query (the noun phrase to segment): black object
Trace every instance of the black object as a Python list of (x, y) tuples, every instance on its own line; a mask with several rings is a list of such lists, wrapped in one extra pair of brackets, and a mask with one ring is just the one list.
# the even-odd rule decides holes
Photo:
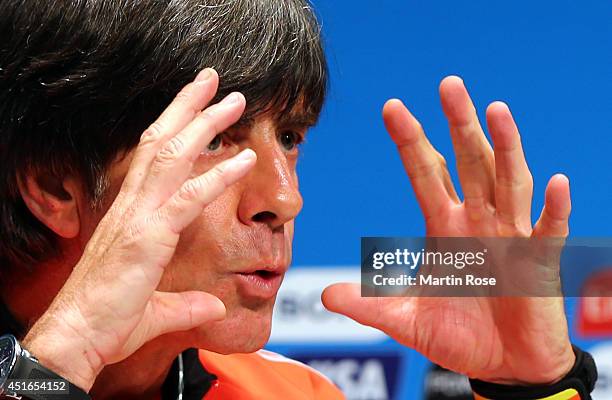
[[(182, 353), (183, 363), (183, 400), (201, 400), (210, 389), (212, 385), (217, 379), (215, 375), (208, 372), (199, 360), (199, 349), (191, 348), (186, 350)], [(178, 359), (175, 360), (162, 386), (162, 400), (176, 400), (178, 396), (179, 372), (179, 366)]]
[(425, 379), (423, 400), (474, 400), (473, 392), (466, 376), (449, 370), (437, 365), (433, 365), (428, 371)]
[[(17, 340), (13, 335), (4, 335), (0, 337), (0, 392), (4, 395), (16, 395), (13, 391), (6, 389), (9, 380), (52, 380), (64, 382), (68, 385), (68, 394), (41, 393), (22, 395), (22, 397), (34, 400), (45, 400), (49, 399), (64, 400), (91, 400), (91, 398), (86, 392), (54, 372), (43, 366), (25, 349), (23, 349)], [(16, 394), (20, 395), (19, 390)]]
[(482, 381), (474, 379), (470, 379), (470, 383), (474, 392), (487, 399), (498, 400), (514, 400), (518, 399), (531, 400), (539, 399), (557, 394), (568, 389), (575, 389), (580, 396), (580, 400), (591, 400), (590, 394), (593, 390), (598, 376), (594, 359), (590, 354), (573, 345), (573, 349), (576, 356), (576, 360), (574, 365), (568, 374), (560, 381), (552, 385), (522, 386), (515, 386), (496, 384)]

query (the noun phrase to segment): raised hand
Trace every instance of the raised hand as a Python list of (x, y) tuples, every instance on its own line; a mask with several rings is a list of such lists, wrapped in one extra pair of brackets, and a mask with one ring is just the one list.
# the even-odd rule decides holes
[[(565, 237), (568, 233), (568, 221), (571, 207), (568, 178), (560, 174), (551, 178), (546, 189), (544, 210), (534, 227), (531, 223), (531, 208), (533, 181), (523, 154), (519, 133), (508, 107), (502, 102), (491, 103), (486, 112), (487, 124), (493, 143), (491, 147), (478, 120), (475, 108), (460, 78), (448, 77), (439, 85), (442, 107), (448, 120), (456, 158), (458, 173), (464, 197), (463, 202), (458, 198), (443, 158), (428, 141), (420, 124), (399, 100), (389, 100), (382, 111), (385, 124), (396, 145), (424, 216), (428, 236), (451, 237)], [(533, 298), (524, 297), (434, 298), (419, 297), (393, 298), (360, 298), (360, 286), (355, 284), (337, 284), (326, 288), (322, 297), (327, 308), (384, 331), (404, 345), (414, 348), (436, 363), (474, 378), (501, 383), (527, 384), (550, 383), (560, 379), (570, 370), (574, 362), (574, 356), (569, 340), (562, 299), (549, 297)]]
[(81, 259), (49, 308), (31, 329), (24, 341), (25, 347), (45, 365), (85, 390), (90, 389), (97, 375), (104, 366), (127, 358), (146, 342), (165, 333), (192, 329), (207, 322), (225, 318), (225, 307), (219, 299), (209, 294), (196, 291), (169, 293), (156, 290), (166, 266), (174, 253), (181, 231), (202, 212), (203, 208), (221, 194), (230, 185), (242, 177), (255, 164), (256, 156), (252, 150), (246, 150), (201, 175), (194, 175), (192, 169), (195, 160), (215, 136), (239, 120), (245, 108), (245, 98), (239, 93), (232, 93), (220, 102), (205, 108), (213, 98), (218, 88), (218, 75), (213, 69), (205, 69), (196, 77), (195, 81), (185, 86), (159, 118), (143, 133), (120, 192), (88, 243)]

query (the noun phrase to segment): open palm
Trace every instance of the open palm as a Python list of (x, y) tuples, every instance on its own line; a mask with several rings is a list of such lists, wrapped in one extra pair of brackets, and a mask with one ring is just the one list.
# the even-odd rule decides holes
[[(464, 197), (463, 202), (457, 196), (444, 159), (428, 141), (421, 126), (399, 100), (391, 100), (384, 106), (383, 115), (386, 126), (397, 147), (425, 218), (427, 235), (437, 237), (565, 237), (568, 232), (568, 220), (571, 208), (568, 179), (562, 175), (556, 175), (549, 181), (545, 195), (545, 206), (535, 227), (531, 223), (531, 208), (533, 181), (525, 160), (517, 127), (507, 106), (500, 102), (492, 103), (487, 110), (487, 124), (494, 146), (490, 145), (478, 120), (475, 108), (460, 78), (448, 77), (441, 82), (440, 89), (443, 110), (448, 120), (457, 162), (458, 173)], [(574, 355), (569, 341), (562, 299), (549, 297), (479, 297), (467, 298), (437, 297), (361, 298), (359, 284), (335, 284), (324, 290), (323, 301), (328, 309), (348, 316), (361, 323), (381, 329), (404, 345), (412, 347), (440, 365), (471, 377), (494, 382), (511, 384), (550, 383), (563, 377), (573, 365)]]

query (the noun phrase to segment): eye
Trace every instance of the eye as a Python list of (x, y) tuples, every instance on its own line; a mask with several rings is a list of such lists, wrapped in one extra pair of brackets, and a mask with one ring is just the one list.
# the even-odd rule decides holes
[(291, 151), (295, 149), (304, 139), (297, 133), (292, 131), (285, 131), (279, 134), (279, 141), (283, 148), (287, 151)]
[(208, 153), (214, 153), (221, 149), (223, 144), (223, 134), (217, 134), (208, 145), (206, 149), (207, 154)]

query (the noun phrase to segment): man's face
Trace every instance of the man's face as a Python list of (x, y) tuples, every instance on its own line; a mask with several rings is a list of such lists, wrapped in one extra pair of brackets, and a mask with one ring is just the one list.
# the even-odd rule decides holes
[[(299, 143), (307, 130), (303, 127), (285, 126), (266, 114), (256, 118), (248, 127), (232, 129), (216, 138), (202, 153), (194, 166), (193, 175), (199, 175), (246, 148), (252, 148), (257, 154), (257, 163), (247, 175), (204, 209), (202, 213), (182, 234), (175, 254), (162, 277), (159, 290), (175, 292), (193, 290), (205, 291), (215, 295), (223, 301), (227, 310), (227, 319), (195, 330), (192, 345), (223, 353), (256, 351), (266, 343), (270, 332), (272, 310), (278, 289), (291, 260), (291, 248), (295, 218), (302, 206), (296, 171)], [(117, 191), (126, 172), (130, 156), (125, 161), (115, 164), (111, 169), (113, 191)]]

